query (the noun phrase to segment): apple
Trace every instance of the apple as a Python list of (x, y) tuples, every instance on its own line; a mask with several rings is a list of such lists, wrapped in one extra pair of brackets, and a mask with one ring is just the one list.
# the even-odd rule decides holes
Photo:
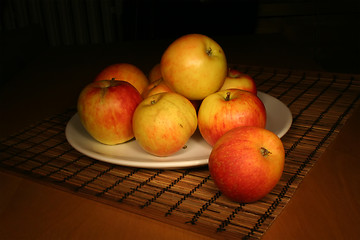
[(132, 64), (126, 63), (117, 63), (106, 67), (95, 77), (94, 81), (105, 80), (111, 80), (113, 77), (116, 80), (129, 82), (131, 84), (138, 90), (141, 95), (145, 89), (148, 85), (149, 81), (146, 76), (141, 69), (136, 66)]
[(173, 92), (173, 90), (164, 82), (162, 78), (156, 80), (148, 85), (147, 87), (142, 94), (143, 98), (145, 98), (153, 95), (158, 93), (165, 92)]
[(220, 137), (232, 128), (243, 126), (253, 126), (265, 128), (266, 122), (266, 110), (264, 105), (260, 98), (250, 92), (238, 89), (230, 89), (224, 90), (212, 94), (206, 97), (202, 102), (198, 111), (198, 124), (199, 130), (204, 139), (212, 146), (213, 146)]
[(283, 144), (277, 135), (267, 129), (256, 127), (238, 127), (229, 131), (220, 138), (214, 146), (209, 157), (208, 165), (210, 174), (215, 184), (222, 193), (230, 199), (237, 202), (246, 203), (254, 202), (259, 200), (266, 196), (276, 185), (282, 176), (285, 159), (285, 153)]
[(250, 92), (254, 94), (257, 94), (257, 89), (256, 84), (252, 77), (246, 74), (242, 73), (236, 69), (229, 68), (227, 77), (226, 78), (224, 82), (224, 83), (220, 89), (221, 90), (231, 89), (232, 88), (245, 90)]
[(153, 155), (163, 157), (169, 156), (181, 150), (186, 144), (189, 139), (194, 133), (197, 128), (197, 117), (195, 109), (188, 99), (179, 94), (172, 92), (163, 92), (151, 96), (143, 100), (136, 109), (133, 116), (133, 129), (136, 140), (145, 151)]
[(162, 78), (160, 66), (160, 63), (158, 63), (154, 65), (149, 72), (148, 77), (150, 83), (154, 82), (161, 78)]
[(170, 44), (161, 57), (160, 66), (162, 76), (165, 82), (176, 92), (184, 96), (190, 100), (202, 100), (207, 96), (219, 90), (223, 84), (227, 74), (227, 62), (225, 54), (220, 45), (208, 36), (200, 34), (189, 34), (180, 37)]
[(84, 127), (93, 138), (102, 143), (109, 145), (119, 144), (127, 141), (133, 138), (134, 136), (132, 128), (132, 119), (135, 109), (142, 100), (141, 96), (137, 89), (129, 83), (124, 81), (113, 80), (103, 80), (90, 83), (82, 90), (79, 96), (77, 106), (79, 117)]

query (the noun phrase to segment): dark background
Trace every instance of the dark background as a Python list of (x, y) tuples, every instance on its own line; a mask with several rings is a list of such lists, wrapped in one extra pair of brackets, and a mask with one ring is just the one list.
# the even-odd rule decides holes
[[(1, 83), (8, 81), (15, 74), (22, 70), (43, 53), (54, 49), (103, 48), (109, 49), (120, 45), (125, 46), (134, 41), (140, 45), (146, 42), (155, 43), (159, 57), (164, 48), (177, 37), (189, 33), (200, 33), (208, 35), (220, 43), (226, 52), (229, 62), (257, 65), (267, 64), (275, 67), (321, 69), (334, 72), (360, 73), (359, 51), (360, 47), (360, 1), (345, 0), (340, 2), (333, 0), (320, 0), (314, 1), (302, 0), (158, 0), (0, 0)], [(145, 57), (138, 53), (130, 59)]]

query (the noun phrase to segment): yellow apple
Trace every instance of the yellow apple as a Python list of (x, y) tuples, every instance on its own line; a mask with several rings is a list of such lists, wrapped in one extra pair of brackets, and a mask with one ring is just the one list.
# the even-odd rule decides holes
[(227, 62), (225, 54), (223, 50), (219, 44), (208, 36), (200, 34), (188, 34), (177, 39), (169, 45), (161, 57), (160, 66), (162, 76), (165, 82), (176, 92), (184, 96), (190, 100), (202, 100), (207, 96), (219, 90), (223, 84), (226, 76), (227, 76)]
[(110, 80), (114, 78), (116, 80), (129, 82), (131, 84), (138, 90), (141, 95), (147, 86), (148, 86), (149, 82), (146, 76), (141, 69), (136, 66), (132, 64), (126, 63), (117, 63), (106, 67), (98, 74), (94, 80), (94, 81), (105, 80)]
[(197, 117), (195, 109), (189, 100), (179, 94), (172, 92), (166, 92), (153, 95), (143, 100), (136, 109), (133, 116), (133, 129), (136, 140), (143, 149), (150, 154), (163, 157), (172, 155), (182, 149), (186, 144), (189, 139), (194, 133), (197, 127)]

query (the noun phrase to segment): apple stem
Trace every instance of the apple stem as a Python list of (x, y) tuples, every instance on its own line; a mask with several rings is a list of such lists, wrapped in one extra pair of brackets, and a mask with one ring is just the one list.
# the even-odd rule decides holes
[(265, 157), (269, 156), (271, 153), (270, 151), (263, 147), (261, 147), (260, 152), (261, 150), (261, 154)]
[(212, 49), (210, 48), (206, 50), (207, 55), (210, 56), (212, 55)]
[(112, 78), (110, 81), (110, 86), (114, 86), (115, 78)]
[(230, 99), (230, 94), (232, 93), (228, 92), (227, 91), (225, 101), (229, 101)]
[(151, 101), (151, 105), (155, 104), (156, 102), (157, 101), (153, 100)]

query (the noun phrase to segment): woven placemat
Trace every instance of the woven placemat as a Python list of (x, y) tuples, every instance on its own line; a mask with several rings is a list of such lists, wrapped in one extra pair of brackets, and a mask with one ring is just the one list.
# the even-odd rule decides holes
[(249, 238), (259, 239), (271, 224), (291, 198), (304, 177), (335, 137), (354, 109), (359, 105), (360, 77), (352, 75), (316, 72), (308, 72), (284, 69), (277, 69), (242, 66), (235, 66), (241, 71), (245, 72), (254, 78), (259, 90), (279, 99), (289, 107), (293, 116), (293, 123), (289, 131), (282, 139), (286, 153), (286, 162), (282, 178), (275, 188), (262, 200), (249, 204), (240, 204), (229, 200), (219, 192), (213, 182), (206, 166), (196, 168), (172, 170), (132, 168), (115, 165), (95, 160), (76, 151), (67, 142), (64, 131), (68, 120), (77, 112), (74, 108), (35, 124), (5, 139), (0, 142), (0, 166), (3, 170), (14, 172), (55, 187), (161, 221), (218, 239)]

